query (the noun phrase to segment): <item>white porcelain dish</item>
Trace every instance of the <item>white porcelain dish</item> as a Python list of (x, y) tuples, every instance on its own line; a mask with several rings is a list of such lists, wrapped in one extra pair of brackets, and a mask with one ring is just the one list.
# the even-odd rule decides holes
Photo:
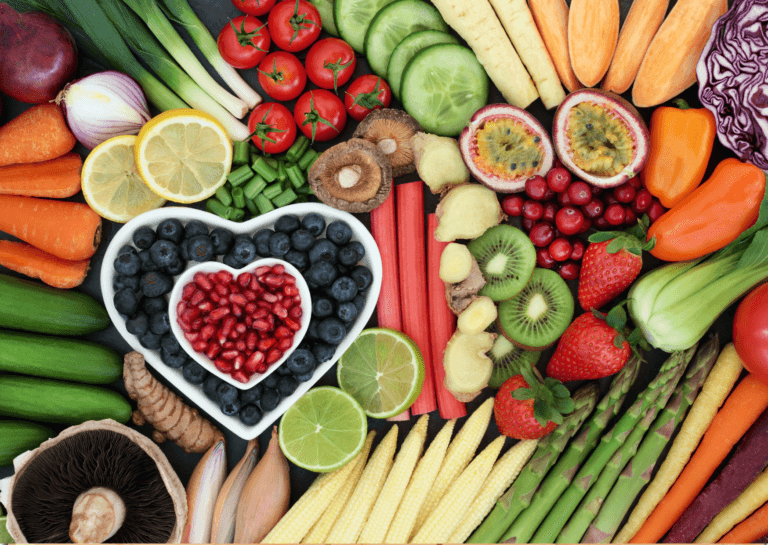
[[(172, 331), (186, 353), (211, 373), (239, 389), (250, 389), (267, 377), (286, 361), (302, 340), (308, 330), (312, 307), (310, 291), (303, 277), (297, 269), (289, 263), (275, 258), (263, 258), (255, 261), (245, 267), (237, 270), (217, 261), (202, 262), (189, 267), (175, 279), (174, 287), (169, 298), (169, 308), (168, 312)], [(266, 372), (261, 374), (254, 373), (246, 384), (233, 378), (230, 374), (219, 371), (211, 360), (204, 354), (196, 352), (189, 341), (184, 337), (184, 333), (178, 323), (177, 305), (181, 300), (182, 293), (184, 286), (193, 281), (194, 275), (199, 272), (210, 273), (224, 270), (232, 273), (235, 278), (241, 273), (253, 271), (261, 266), (273, 266), (278, 264), (283, 265), (288, 273), (295, 277), (301, 300), (302, 315), (301, 320), (301, 329), (295, 333), (293, 346), (285, 352), (282, 358), (270, 365)]]
[[(132, 348), (142, 353), (149, 364), (192, 402), (220, 424), (242, 438), (248, 440), (257, 437), (285, 412), (289, 407), (327, 373), (365, 327), (375, 309), (381, 287), (382, 275), (381, 255), (371, 234), (360, 221), (350, 214), (319, 203), (305, 203), (286, 206), (242, 223), (231, 222), (204, 211), (183, 207), (166, 207), (145, 213), (125, 224), (115, 235), (104, 256), (100, 281), (105, 304), (113, 324)], [(225, 416), (214, 401), (205, 396), (201, 386), (190, 384), (183, 378), (181, 370), (169, 368), (161, 361), (159, 351), (143, 348), (137, 337), (127, 332), (124, 319), (115, 309), (113, 298), (114, 261), (120, 248), (126, 244), (133, 245), (132, 236), (135, 230), (142, 226), (156, 227), (162, 221), (169, 218), (176, 218), (184, 224), (194, 219), (200, 220), (211, 228), (220, 227), (231, 230), (235, 234), (244, 233), (253, 234), (261, 228), (272, 228), (279, 217), (286, 214), (295, 214), (302, 217), (310, 213), (318, 213), (329, 223), (336, 220), (346, 221), (353, 230), (353, 238), (364, 246), (366, 254), (362, 261), (372, 272), (373, 282), (365, 294), (365, 306), (355, 323), (330, 360), (318, 365), (311, 380), (300, 384), (292, 395), (283, 399), (273, 411), (264, 414), (261, 421), (253, 426), (244, 425), (238, 417)]]

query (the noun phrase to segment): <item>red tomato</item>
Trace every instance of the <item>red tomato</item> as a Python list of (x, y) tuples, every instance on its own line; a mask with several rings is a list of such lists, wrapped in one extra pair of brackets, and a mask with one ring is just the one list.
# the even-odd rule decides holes
[(344, 100), (346, 108), (350, 116), (357, 121), (361, 121), (372, 111), (376, 109), (386, 108), (390, 106), (392, 95), (391, 90), (387, 82), (377, 76), (368, 74), (357, 78), (347, 89)]
[(226, 62), (237, 69), (249, 69), (255, 67), (264, 57), (268, 52), (271, 42), (270, 35), (264, 24), (258, 19), (249, 15), (243, 15), (233, 19), (220, 31), (217, 42), (219, 51)]
[(343, 102), (330, 91), (320, 89), (308, 91), (298, 99), (294, 111), (294, 116), (296, 123), (305, 135), (313, 141), (328, 141), (338, 136), (344, 128), (346, 123), (346, 113)]
[(318, 37), (321, 31), (321, 18), (317, 9), (307, 0), (283, 0), (269, 12), (268, 23), (273, 42), (282, 50), (292, 52), (300, 51), (310, 46)]
[(279, 103), (272, 102), (270, 103), (262, 103), (253, 110), (248, 121), (248, 128), (251, 133), (253, 143), (263, 152), (272, 154), (286, 151), (294, 143), (297, 133), (297, 128), (289, 109)]
[(294, 99), (300, 95), (306, 86), (306, 72), (300, 60), (293, 54), (281, 51), (276, 51), (264, 57), (258, 68), (258, 81), (264, 91), (275, 100), (286, 101)]
[(256, 16), (260, 16), (268, 13), (275, 4), (277, 0), (231, 0), (234, 6), (243, 13)]
[(734, 318), (733, 333), (733, 342), (737, 352), (745, 367), (759, 380), (764, 384), (768, 385), (768, 282), (756, 288), (739, 304)]
[(337, 38), (326, 38), (316, 42), (309, 50), (305, 62), (308, 77), (317, 86), (326, 89), (333, 89), (338, 93), (338, 86), (346, 84), (352, 76), (355, 69), (356, 61), (355, 53), (352, 47), (345, 41)]

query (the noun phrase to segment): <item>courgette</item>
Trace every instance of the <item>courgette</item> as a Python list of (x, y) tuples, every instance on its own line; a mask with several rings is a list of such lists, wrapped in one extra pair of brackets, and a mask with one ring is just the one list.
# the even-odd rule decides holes
[(131, 416), (131, 406), (125, 398), (116, 392), (102, 387), (60, 381), (56, 380), (3, 374), (0, 378), (0, 416), (5, 416), (49, 423), (78, 424), (90, 420), (112, 419), (121, 423), (127, 423)]
[(11, 465), (14, 458), (20, 454), (32, 449), (37, 448), (40, 444), (54, 435), (50, 429), (42, 425), (30, 422), (11, 420), (0, 420), (0, 467)]
[(0, 275), (0, 327), (57, 335), (81, 335), (102, 330), (109, 326), (110, 320), (106, 309), (93, 298), (83, 293), (49, 287), (32, 281), (20, 279), (6, 275)]

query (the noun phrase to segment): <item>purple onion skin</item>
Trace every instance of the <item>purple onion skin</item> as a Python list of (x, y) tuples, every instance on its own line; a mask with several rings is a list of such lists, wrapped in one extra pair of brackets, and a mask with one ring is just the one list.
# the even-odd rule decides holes
[(703, 105), (715, 115), (719, 141), (734, 152), (741, 160), (750, 162), (764, 170), (768, 170), (768, 0), (735, 0), (729, 11), (716, 22), (697, 66), (697, 78), (700, 86), (699, 97)]

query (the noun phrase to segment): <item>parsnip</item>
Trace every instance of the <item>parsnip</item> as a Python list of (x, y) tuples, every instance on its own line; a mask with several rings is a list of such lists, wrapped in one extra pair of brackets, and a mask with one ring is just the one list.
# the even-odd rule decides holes
[(573, 71), (568, 50), (568, 25), (569, 9), (565, 0), (528, 0), (528, 5), (536, 25), (559, 76), (560, 80), (569, 92), (573, 92), (583, 87)]

